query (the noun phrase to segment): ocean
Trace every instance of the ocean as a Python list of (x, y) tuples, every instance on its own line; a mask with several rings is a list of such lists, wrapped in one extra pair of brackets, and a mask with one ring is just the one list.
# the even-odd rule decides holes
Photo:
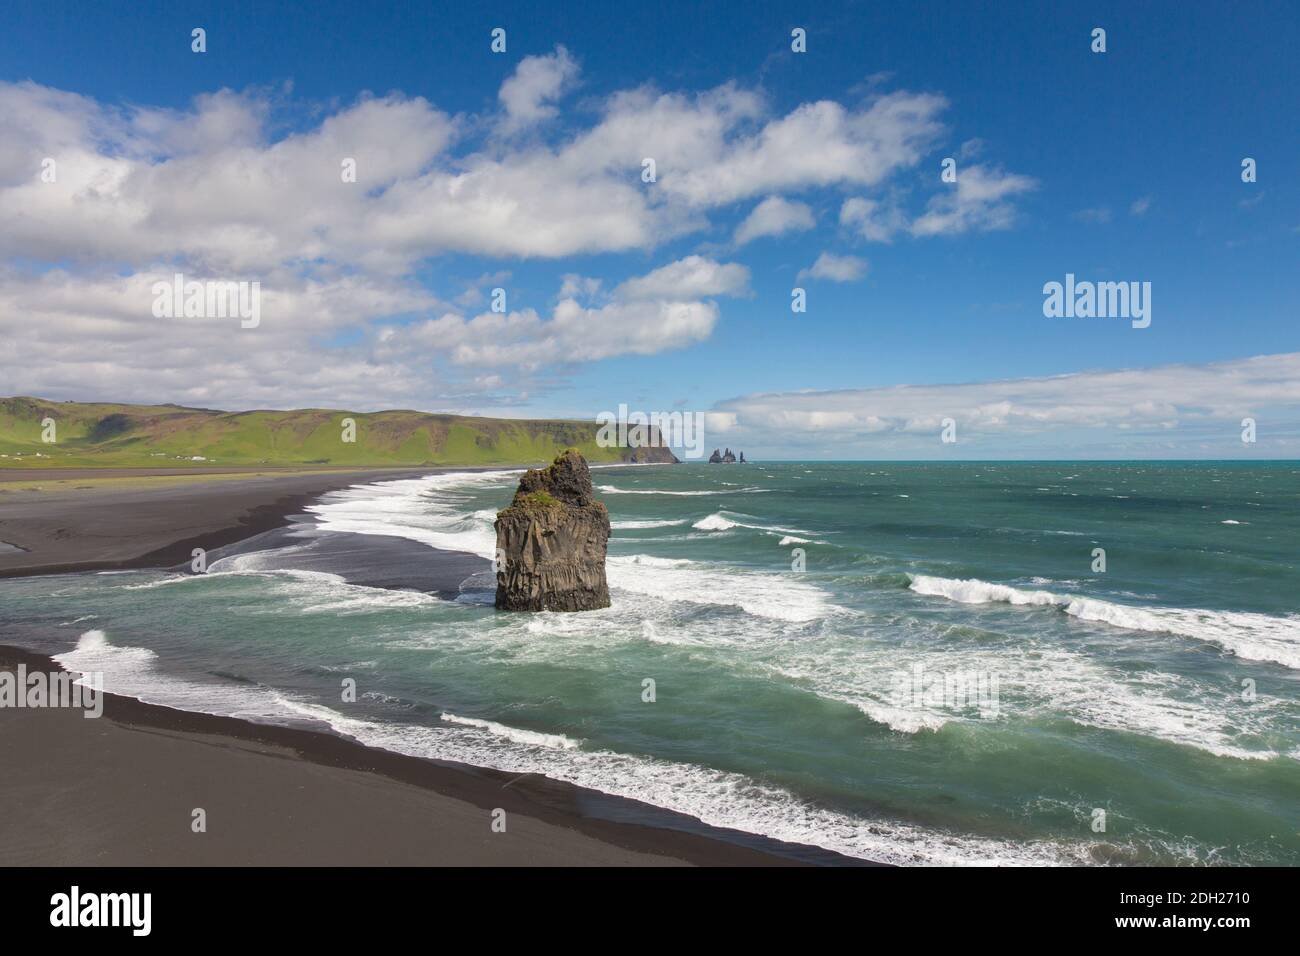
[[(547, 776), (696, 817), (708, 824), (882, 862), (902, 864), (1300, 864), (1300, 465), (1286, 462), (778, 463), (597, 468), (592, 475), (613, 520), (608, 565), (613, 607), (581, 615), (501, 613), (493, 609), (493, 516), (510, 501), (519, 471), (447, 474), (354, 487), (325, 497), (293, 526), (211, 554), (207, 574), (172, 571), (101, 572), (0, 580), (0, 628), (11, 634), (55, 635), (36, 642), (71, 669), (104, 672), (105, 689), (173, 707), (325, 728), (397, 752)], [(435, 594), (376, 585), (418, 586), (435, 548), (480, 556)]]

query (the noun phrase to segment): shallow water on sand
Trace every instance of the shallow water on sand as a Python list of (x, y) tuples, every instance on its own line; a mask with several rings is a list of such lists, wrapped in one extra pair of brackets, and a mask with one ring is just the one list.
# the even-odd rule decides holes
[[(207, 575), (144, 571), (0, 581), (0, 622), (45, 627), (66, 635), (60, 658), (69, 668), (105, 671), (106, 689), (165, 704), (271, 720), (320, 721), (370, 744), (419, 755), (542, 774), (691, 814), (705, 822), (882, 861), (906, 863), (1300, 863), (1300, 564), (1300, 468), (1290, 463), (787, 463), (596, 469), (595, 481), (611, 512), (611, 609), (577, 615), (495, 613), (491, 605), (492, 517), (510, 498), (518, 472), (445, 475), (365, 486), (330, 495), (312, 509), (316, 522), (214, 553)], [(356, 680), (357, 701), (342, 700), (345, 680)], [(463, 552), (450, 565), (430, 548)]]

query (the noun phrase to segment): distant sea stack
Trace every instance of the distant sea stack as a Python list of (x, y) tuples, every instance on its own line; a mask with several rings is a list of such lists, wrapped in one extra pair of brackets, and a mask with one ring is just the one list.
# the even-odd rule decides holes
[[(716, 464), (720, 463), (725, 464), (737, 463), (737, 458), (730, 448), (727, 448), (724, 453), (720, 454), (718, 449), (715, 449), (708, 460), (711, 463)], [(740, 452), (739, 463), (747, 463), (745, 459), (743, 451)]]
[(503, 563), (497, 574), (496, 608), (526, 611), (581, 611), (610, 607), (605, 563), (610, 527), (607, 507), (595, 498), (589, 467), (580, 453), (570, 448), (545, 469), (531, 469), (524, 474), (510, 506), (497, 514), (496, 524), (498, 557)]

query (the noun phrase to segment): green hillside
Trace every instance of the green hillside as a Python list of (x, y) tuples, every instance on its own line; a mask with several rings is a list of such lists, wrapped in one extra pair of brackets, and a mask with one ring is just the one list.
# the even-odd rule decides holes
[[(549, 461), (566, 448), (575, 447), (591, 462), (615, 462), (631, 458), (627, 449), (597, 447), (595, 422), (479, 418), (401, 410), (365, 413), (325, 409), (231, 412), (169, 405), (148, 406), (105, 403), (53, 402), (27, 397), (0, 399), (0, 467), (191, 467), (265, 465), (362, 466), (457, 465), (515, 465)], [(43, 420), (55, 421), (55, 443), (43, 442)], [(344, 419), (355, 421), (355, 442), (344, 442)], [(661, 449), (641, 450), (641, 461), (649, 455), (671, 460)]]

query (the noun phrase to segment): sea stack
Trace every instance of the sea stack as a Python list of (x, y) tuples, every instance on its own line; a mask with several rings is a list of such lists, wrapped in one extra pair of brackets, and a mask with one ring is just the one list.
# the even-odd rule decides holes
[(610, 528), (607, 507), (595, 498), (588, 465), (580, 453), (570, 448), (545, 469), (531, 469), (524, 474), (510, 506), (498, 514), (495, 524), (499, 565), (495, 605), (498, 609), (532, 611), (584, 611), (611, 606), (604, 564)]

